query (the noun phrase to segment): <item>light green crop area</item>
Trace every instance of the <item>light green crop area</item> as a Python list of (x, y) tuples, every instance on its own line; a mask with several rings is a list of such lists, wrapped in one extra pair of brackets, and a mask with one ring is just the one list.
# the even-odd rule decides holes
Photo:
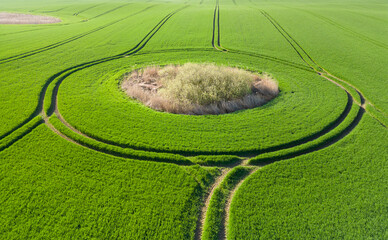
[[(285, 0), (281, 1), (247, 0), (144, 1), (62, 0), (1, 0), (1, 11), (51, 16), (62, 19), (61, 23), (47, 24), (0, 25), (0, 239), (291, 239), (387, 239), (387, 196), (388, 124), (388, 3), (382, 0), (362, 1)], [(186, 115), (156, 111), (127, 96), (120, 86), (125, 73), (150, 66), (182, 65), (189, 62), (234, 67), (257, 73), (267, 73), (279, 83), (279, 96), (260, 107), (217, 115)]]

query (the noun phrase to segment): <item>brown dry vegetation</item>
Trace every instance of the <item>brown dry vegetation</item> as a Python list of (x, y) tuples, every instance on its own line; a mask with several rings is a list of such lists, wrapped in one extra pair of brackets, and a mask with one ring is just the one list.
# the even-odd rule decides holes
[(61, 22), (61, 20), (57, 18), (48, 16), (42, 16), (26, 14), (12, 13), (0, 12), (0, 24), (43, 24), (56, 23)]
[(212, 64), (198, 64), (188, 63), (181, 66), (170, 65), (163, 68), (154, 66), (134, 71), (125, 77), (122, 84), (123, 90), (131, 97), (140, 101), (146, 105), (156, 110), (182, 114), (204, 115), (205, 114), (221, 114), (228, 113), (243, 109), (253, 108), (262, 105), (277, 96), (279, 92), (278, 84), (266, 74), (260, 76), (244, 70), (228, 67), (223, 67)]

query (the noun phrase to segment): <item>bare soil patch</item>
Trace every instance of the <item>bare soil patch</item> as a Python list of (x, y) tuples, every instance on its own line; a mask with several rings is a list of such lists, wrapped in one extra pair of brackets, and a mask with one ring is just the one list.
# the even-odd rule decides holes
[(58, 18), (47, 16), (32, 15), (28, 14), (10, 13), (4, 12), (0, 12), (0, 24), (44, 24), (57, 23), (62, 21)]
[(221, 114), (230, 113), (239, 110), (253, 108), (262, 105), (276, 97), (279, 91), (277, 82), (265, 74), (259, 75), (241, 69), (210, 64), (201, 64), (187, 63), (183, 65), (171, 65), (163, 67), (154, 66), (136, 70), (126, 75), (122, 82), (122, 89), (131, 97), (140, 101), (147, 106), (156, 110), (179, 114), (201, 115), (210, 114)]

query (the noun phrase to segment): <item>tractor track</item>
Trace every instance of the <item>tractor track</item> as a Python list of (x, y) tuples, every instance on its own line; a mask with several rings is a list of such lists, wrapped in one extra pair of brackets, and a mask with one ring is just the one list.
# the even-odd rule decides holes
[[(269, 153), (281, 150), (292, 148), (315, 140), (327, 134), (334, 129), (344, 121), (349, 113), (352, 107), (353, 102), (350, 95), (348, 95), (348, 100), (346, 105), (343, 111), (338, 118), (328, 125), (321, 130), (311, 135), (289, 142), (264, 149), (247, 151), (241, 152), (229, 151), (221, 152), (217, 152), (218, 155), (236, 155), (240, 157), (250, 157), (265, 153)], [(93, 136), (83, 133), (79, 131), (74, 127), (70, 127), (70, 130), (87, 138), (92, 139), (98, 142), (113, 146), (124, 148), (128, 148), (136, 150), (156, 152), (157, 153), (165, 153), (178, 154), (186, 157), (200, 155), (214, 155), (214, 152), (209, 151), (195, 152), (189, 151), (163, 150), (152, 148), (148, 148), (136, 146), (133, 146), (129, 144), (123, 144)], [(59, 84), (55, 91), (54, 89), (53, 99), (54, 103), (54, 107), (48, 115), (51, 115), (53, 111), (65, 126), (72, 126), (64, 118), (60, 113), (58, 109), (57, 100), (57, 95)], [(66, 76), (61, 80), (64, 80)]]
[[(216, 4), (215, 6), (213, 18), (212, 43), (212, 47), (217, 50), (220, 51), (226, 52), (229, 51), (221, 46), (221, 40), (220, 25), (219, 0), (216, 0)], [(216, 39), (216, 31), (217, 33), (217, 42)]]
[(216, 190), (225, 178), (227, 175), (232, 169), (233, 168), (225, 168), (221, 170), (221, 175), (217, 177), (217, 178), (209, 189), (208, 192), (205, 197), (205, 201), (203, 207), (202, 207), (200, 212), (200, 216), (197, 221), (197, 225), (194, 239), (197, 240), (201, 240), (202, 238), (203, 227), (205, 222), (207, 212), (210, 202), (215, 190)]
[[(366, 110), (366, 105), (367, 104), (371, 106), (377, 110), (377, 111), (382, 112), (377, 108), (364, 96), (360, 90), (353, 85), (342, 79), (330, 73), (317, 63), (301, 46), (273, 17), (263, 10), (259, 10), (267, 19), (278, 31), (292, 47), (295, 50), (302, 60), (304, 62), (318, 74), (322, 77), (338, 85), (343, 89), (349, 94), (352, 95), (353, 100), (356, 103), (363, 108), (369, 113), (369, 115), (377, 121), (386, 128), (388, 127), (377, 118)], [(350, 91), (345, 87), (347, 86), (354, 90), (364, 102), (367, 100), (365, 104), (359, 103), (355, 100), (356, 96), (353, 96)], [(347, 85), (345, 86), (341, 84)]]
[(236, 193), (245, 180), (261, 168), (257, 167), (255, 168), (250, 170), (250, 172), (242, 179), (239, 182), (232, 190), (230, 193), (226, 203), (224, 211), (225, 211), (225, 215), (223, 220), (222, 223), (218, 239), (227, 239), (228, 233), (228, 229), (227, 227), (229, 222), (230, 214), (230, 210), (232, 201)]
[(153, 5), (139, 11), (135, 13), (129, 15), (125, 17), (111, 22), (86, 32), (55, 43), (33, 50), (6, 58), (0, 59), (0, 64), (2, 64), (10, 62), (21, 59), (41, 53), (61, 46), (66, 44), (77, 40), (94, 33), (104, 29), (111, 26), (115, 24), (123, 21), (131, 17), (146, 11), (155, 6), (157, 5)]
[(319, 71), (323, 70), (320, 67), (311, 57), (299, 44), (290, 34), (289, 35), (280, 24), (266, 12), (263, 10), (259, 10), (262, 14), (276, 29), (291, 46), (299, 56), (302, 60), (304, 62), (311, 68), (315, 71)]
[(81, 10), (73, 14), (74, 16), (78, 16), (80, 14), (96, 7), (101, 5), (103, 4), (98, 4), (91, 6)]

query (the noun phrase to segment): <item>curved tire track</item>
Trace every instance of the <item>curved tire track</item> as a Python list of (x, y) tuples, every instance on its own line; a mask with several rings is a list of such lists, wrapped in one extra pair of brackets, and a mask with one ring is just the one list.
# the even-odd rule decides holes
[[(13, 132), (19, 129), (25, 125), (38, 115), (42, 113), (43, 114), (44, 98), (45, 100), (47, 90), (49, 85), (62, 76), (68, 76), (70, 72), (74, 73), (73, 72), (81, 70), (84, 68), (99, 64), (105, 62), (121, 58), (125, 56), (132, 55), (136, 53), (142, 49), (159, 29), (165, 24), (165, 22), (175, 14), (180, 11), (188, 6), (179, 9), (168, 14), (149, 32), (147, 34), (136, 46), (125, 52), (109, 57), (104, 58), (97, 60), (84, 63), (68, 68), (57, 73), (48, 78), (42, 89), (40, 93), (39, 98), (38, 104), (33, 113), (25, 120), (17, 126), (12, 129), (1, 136), (0, 135), (0, 140), (8, 136)], [(55, 108), (53, 105), (51, 108), (51, 113), (53, 113)], [(59, 88), (59, 85), (55, 87)], [(42, 115), (44, 116), (47, 114)]]

